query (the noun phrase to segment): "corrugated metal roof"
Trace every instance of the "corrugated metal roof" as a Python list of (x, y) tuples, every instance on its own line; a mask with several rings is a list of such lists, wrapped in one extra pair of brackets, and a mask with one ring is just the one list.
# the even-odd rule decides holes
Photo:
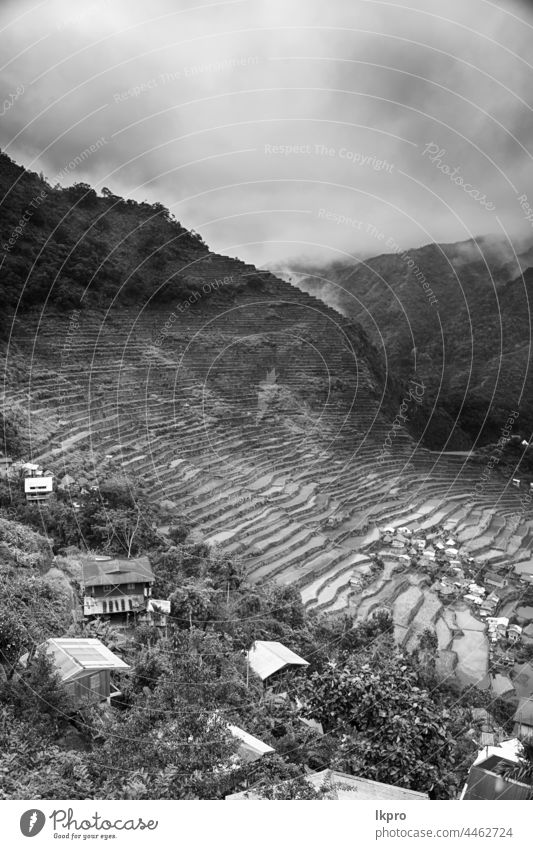
[(237, 726), (231, 725), (227, 726), (232, 735), (242, 742), (239, 748), (239, 754), (243, 760), (250, 762), (254, 761), (266, 754), (275, 751), (272, 747)]
[(153, 582), (155, 578), (147, 555), (135, 558), (111, 558), (107, 559), (83, 558), (83, 576), (85, 586), (121, 585), (125, 583), (138, 583)]
[(335, 799), (340, 800), (347, 799), (356, 800), (382, 800), (386, 801), (429, 800), (428, 794), (355, 776), (334, 770), (327, 769), (308, 777), (309, 782), (316, 788), (320, 788), (326, 783), (331, 784)]
[(100, 640), (93, 638), (61, 638), (57, 639), (50, 639), (39, 648), (46, 647), (46, 651), (53, 661), (62, 681), (67, 682), (79, 677), (81, 673), (91, 671), (129, 669), (128, 665), (106, 647)]
[(271, 675), (287, 666), (297, 665), (298, 666), (305, 666), (310, 665), (305, 660), (286, 647), (282, 643), (275, 641), (256, 641), (247, 654), (247, 658), (253, 671), (263, 680), (267, 679)]
[[(334, 770), (326, 769), (320, 772), (306, 776), (306, 780), (317, 789), (328, 783), (331, 787), (331, 793), (328, 797), (336, 800), (362, 800), (405, 801), (413, 800), (426, 801), (430, 798), (427, 794), (351, 775)], [(256, 793), (252, 790), (226, 796), (226, 800), (252, 800), (262, 798)], [(280, 783), (280, 789), (284, 783)]]

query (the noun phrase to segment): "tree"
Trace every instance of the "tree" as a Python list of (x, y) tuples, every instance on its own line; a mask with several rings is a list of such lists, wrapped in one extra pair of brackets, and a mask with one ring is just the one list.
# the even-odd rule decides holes
[(216, 617), (217, 603), (220, 599), (220, 592), (216, 590), (209, 578), (198, 581), (187, 580), (170, 595), (171, 612), (178, 627), (183, 628), (201, 627), (205, 628), (208, 622)]
[(152, 527), (147, 524), (147, 519), (138, 508), (104, 508), (94, 514), (94, 524), (92, 528), (92, 538), (106, 550), (116, 553), (125, 553), (128, 558), (145, 550), (153, 545), (156, 541), (156, 534)]
[(400, 653), (371, 653), (366, 651), (341, 663), (332, 662), (323, 670), (305, 679), (302, 691), (306, 714), (322, 722), (325, 731), (337, 734), (340, 740), (334, 764), (342, 770), (376, 780), (424, 791), (432, 790), (443, 798), (454, 797), (461, 777), (463, 753), (457, 746), (454, 736), (465, 725), (465, 712), (458, 708), (447, 709), (421, 686), (417, 670), (409, 660)]
[(533, 742), (522, 741), (522, 750), (519, 756), (518, 763), (514, 764), (506, 769), (504, 773), (504, 778), (510, 780), (518, 781), (529, 785), (531, 789), (529, 798), (533, 799)]
[[(233, 759), (238, 743), (228, 730), (225, 720), (198, 704), (192, 709), (179, 695), (175, 686), (168, 682), (157, 685), (150, 695), (143, 694), (129, 711), (115, 715), (104, 744), (90, 759), (101, 783), (104, 796), (110, 798), (187, 799), (219, 799), (232, 787)], [(108, 770), (108, 764), (113, 764), (113, 771)]]
[(20, 718), (12, 707), (0, 707), (0, 799), (80, 799), (95, 798), (97, 791), (84, 752), (66, 751), (58, 745), (58, 741), (41, 726), (36, 734), (36, 725)]
[(12, 676), (15, 669), (15, 665), (23, 650), (30, 645), (30, 641), (28, 633), (22, 624), (19, 617), (12, 611), (7, 609), (1, 611), (0, 622), (0, 661), (5, 667), (8, 678)]

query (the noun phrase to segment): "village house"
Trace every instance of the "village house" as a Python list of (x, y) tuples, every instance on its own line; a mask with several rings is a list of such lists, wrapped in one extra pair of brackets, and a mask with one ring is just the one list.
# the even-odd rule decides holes
[[(109, 703), (112, 698), (121, 694), (119, 690), (111, 680), (111, 673), (124, 671), (130, 667), (109, 649), (98, 639), (80, 638), (55, 638), (48, 640), (37, 648), (43, 649), (52, 661), (61, 681), (72, 698), (76, 708), (105, 701)], [(19, 662), (25, 667), (29, 661), (29, 655), (25, 654)]]
[[(428, 794), (352, 775), (331, 769), (326, 769), (307, 775), (304, 779), (317, 790), (324, 788), (328, 799), (335, 800), (403, 802), (408, 801), (429, 801)], [(226, 796), (226, 800), (256, 800), (262, 798), (253, 787), (248, 790)], [(280, 792), (283, 787), (283, 782), (279, 783)]]
[(489, 572), (483, 577), (484, 581), (489, 587), (493, 588), (502, 589), (507, 586), (508, 581), (506, 577), (498, 574), (494, 572)]
[(126, 558), (110, 557), (101, 555), (83, 558), (84, 616), (103, 615), (125, 619), (128, 614), (145, 614), (155, 578), (148, 557)]
[(510, 642), (515, 643), (520, 642), (522, 633), (522, 629), (518, 624), (513, 624), (508, 627), (507, 632), (507, 637)]
[(76, 485), (76, 480), (70, 475), (66, 473), (58, 485), (58, 490), (64, 492), (68, 491)]
[(265, 683), (266, 681), (270, 685), (276, 681), (273, 677), (286, 670), (297, 667), (307, 667), (309, 663), (278, 641), (255, 641), (246, 656), (250, 669)]
[(232, 735), (239, 740), (239, 747), (237, 753), (239, 759), (245, 763), (251, 763), (261, 758), (266, 754), (274, 752), (273, 748), (254, 736), (234, 725), (228, 725), (228, 729)]
[(469, 593), (463, 596), (463, 600), (469, 604), (479, 607), (483, 604), (483, 600), (481, 596)]
[(493, 616), (497, 611), (499, 604), (500, 598), (493, 593), (491, 593), (483, 602), (479, 609), (480, 616), (485, 617), (489, 616)]
[(49, 471), (43, 471), (37, 464), (29, 463), (25, 463), (22, 468), (24, 479), (24, 492), (26, 497), (26, 501), (31, 503), (47, 501), (53, 492), (53, 474)]
[(504, 731), (496, 724), (492, 715), (485, 708), (471, 708), (471, 714), (474, 725), (472, 737), (476, 737), (481, 747), (492, 746), (498, 745), (503, 738)]
[(519, 762), (519, 757), (522, 747), (518, 739), (508, 740), (497, 746), (487, 746), (480, 751), (469, 772), (466, 783), (460, 796), (460, 800), (529, 800), (531, 795), (531, 788), (528, 784), (510, 779), (504, 778), (504, 773)]
[(148, 598), (145, 611), (139, 614), (138, 621), (142, 622), (146, 622), (161, 628), (166, 627), (171, 610), (171, 604), (170, 600)]

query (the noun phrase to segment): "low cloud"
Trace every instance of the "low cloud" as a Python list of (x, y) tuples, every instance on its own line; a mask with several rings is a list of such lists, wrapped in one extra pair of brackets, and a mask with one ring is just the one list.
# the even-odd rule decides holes
[[(2, 117), (0, 146), (17, 161), (52, 178), (102, 136), (109, 141), (63, 182), (85, 181), (140, 200), (162, 200), (183, 224), (200, 231), (212, 248), (264, 265), (304, 257), (317, 261), (379, 254), (390, 237), (405, 249), (432, 241), (456, 241), (489, 232), (521, 239), (533, 233), (517, 198), (527, 192), (532, 160), (528, 145), (533, 128), (530, 100), (532, 72), (527, 62), (532, 35), (533, 16), (527, 4), (508, 2), (504, 8), (486, 0), (414, 1), (407, 8), (396, 2), (269, 0), (192, 4), (179, 0), (89, 2), (80, 9), (62, 0), (37, 5), (19, 0), (1, 5), (0, 24), (5, 64), (0, 91), (0, 101), (9, 104)], [(486, 209), (422, 154), (431, 142), (446, 152), (441, 159), (490, 200), (495, 209)], [(345, 222), (362, 221), (358, 230)]]

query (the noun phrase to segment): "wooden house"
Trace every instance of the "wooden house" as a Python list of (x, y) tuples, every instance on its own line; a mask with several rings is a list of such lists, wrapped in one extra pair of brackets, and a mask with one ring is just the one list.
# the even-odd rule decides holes
[(83, 558), (84, 616), (110, 616), (114, 618), (126, 618), (128, 614), (141, 614), (146, 612), (155, 578), (148, 557), (144, 556), (128, 559), (101, 555)]
[[(112, 652), (98, 639), (76, 638), (53, 638), (38, 647), (44, 649), (52, 661), (61, 681), (73, 699), (76, 707), (107, 701), (116, 696), (120, 695), (120, 691), (111, 680), (111, 673), (129, 669), (128, 665)], [(23, 666), (27, 666), (28, 654), (20, 659)]]

